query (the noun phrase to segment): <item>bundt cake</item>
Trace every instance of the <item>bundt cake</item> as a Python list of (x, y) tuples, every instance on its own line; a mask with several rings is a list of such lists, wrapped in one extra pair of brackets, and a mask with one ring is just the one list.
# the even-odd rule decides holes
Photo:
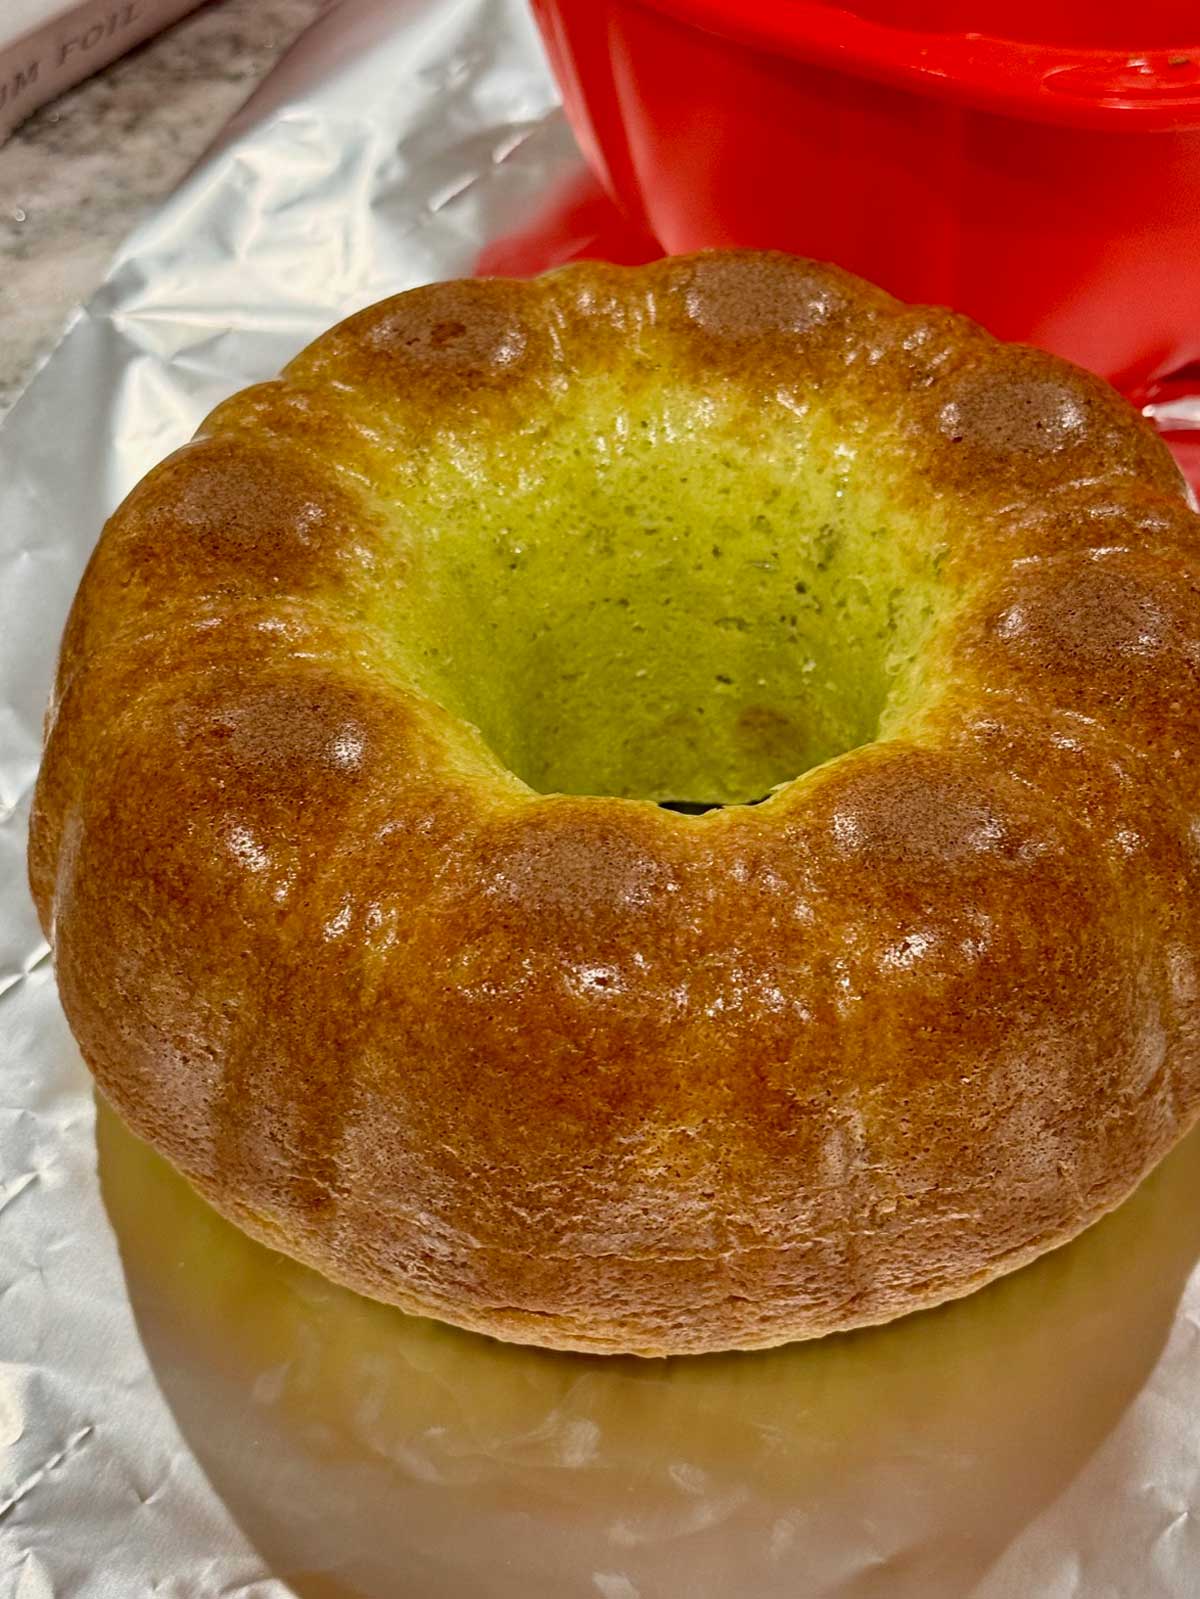
[(717, 252), (634, 269), (578, 264), (534, 281), (464, 280), (413, 290), (348, 318), (271, 381), (234, 396), (125, 500), (98, 541), (67, 624), (31, 829), (31, 879), (72, 1029), (104, 1095), (215, 1206), (257, 1237), (364, 1293), (489, 1334), (561, 1348), (658, 1354), (760, 1346), (880, 1321), (959, 1295), (1070, 1238), (1126, 1196), (1200, 1110), (1200, 524), (1166, 448), (1107, 385), (1041, 352), (1001, 344), (956, 314), (908, 307), (836, 269), (779, 255)]

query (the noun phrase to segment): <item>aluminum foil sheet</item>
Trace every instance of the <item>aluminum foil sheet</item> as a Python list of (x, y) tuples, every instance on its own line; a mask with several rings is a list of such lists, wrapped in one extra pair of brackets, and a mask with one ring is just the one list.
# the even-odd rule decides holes
[(1125, 1207), (1069, 1248), (963, 1302), (885, 1328), (763, 1354), (657, 1362), (574, 1357), (506, 1347), (361, 1301), (241, 1237), (98, 1105), (63, 1018), (24, 882), (25, 833), (43, 710), (63, 618), (103, 516), (228, 391), (269, 375), (326, 324), (389, 291), (470, 270), (490, 251), (504, 257), (558, 195), (557, 248), (568, 254), (597, 219), (522, 0), (348, 0), (305, 36), (206, 163), (130, 242), (0, 436), (0, 1595), (10, 1599), (762, 1599), (1107, 1599), (1184, 1599), (1200, 1592), (1200, 1137), (1188, 1140)]

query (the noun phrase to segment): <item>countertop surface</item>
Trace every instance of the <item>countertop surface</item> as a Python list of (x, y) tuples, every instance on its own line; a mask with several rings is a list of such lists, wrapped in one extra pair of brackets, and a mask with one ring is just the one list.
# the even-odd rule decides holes
[(71, 308), (86, 298), (99, 282), (115, 247), (149, 208), (171, 191), (280, 55), (330, 0), (210, 0), (209, 4), (37, 112), (0, 147), (0, 417), (7, 411), (33, 370), (54, 343)]

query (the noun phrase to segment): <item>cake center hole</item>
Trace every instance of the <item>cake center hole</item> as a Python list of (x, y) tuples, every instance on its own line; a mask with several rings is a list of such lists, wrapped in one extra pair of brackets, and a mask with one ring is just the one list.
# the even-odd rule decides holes
[(424, 602), (413, 645), (426, 688), (456, 713), (475, 723), (500, 759), (537, 791), (643, 797), (694, 814), (716, 806), (753, 803), (803, 771), (876, 736), (880, 719), (901, 690), (934, 609), (937, 580), (928, 533), (896, 510), (897, 497), (816, 418), (685, 393), (643, 395), (642, 411), (598, 380), (568, 413), (477, 460), (460, 449), (432, 467), (426, 492), (436, 524), (434, 552), (413, 562), (405, 583)]
[[(694, 816), (704, 815), (711, 811), (724, 808), (721, 802), (708, 803), (693, 801), (662, 800), (658, 802), (661, 808), (667, 809), (680, 814)], [(763, 795), (760, 799), (744, 802), (748, 804), (756, 804), (761, 803), (761, 798), (767, 798)]]

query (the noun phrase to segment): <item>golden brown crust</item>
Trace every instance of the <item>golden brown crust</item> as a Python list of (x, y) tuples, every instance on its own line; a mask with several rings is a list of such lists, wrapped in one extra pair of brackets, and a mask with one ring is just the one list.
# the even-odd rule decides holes
[[(762, 1345), (874, 1322), (960, 1294), (1073, 1235), (1123, 1198), (1200, 1110), (1197, 679), (1200, 675), (1200, 529), (1165, 448), (1107, 386), (1043, 354), (998, 344), (960, 317), (908, 307), (834, 269), (777, 256), (730, 253), (627, 269), (578, 266), (535, 283), (438, 284), (360, 312), (300, 356), (283, 378), (226, 402), (202, 439), (157, 468), (110, 521), (81, 586), (66, 634), (32, 825), (31, 877), (72, 1027), (104, 1093), (212, 1202), (257, 1235), (367, 1293), (486, 1332), (561, 1347), (655, 1354)], [(964, 598), (929, 644), (920, 705), (882, 741), (807, 774), (764, 805), (689, 819), (629, 800), (533, 794), (500, 767), (472, 731), (406, 688), (355, 622), (355, 597), (379, 580), (374, 463), (394, 438), (511, 425), (615, 335), (693, 371), (802, 407), (818, 388), (857, 442), (865, 425), (912, 495), (952, 503), (963, 533), (949, 554)]]

